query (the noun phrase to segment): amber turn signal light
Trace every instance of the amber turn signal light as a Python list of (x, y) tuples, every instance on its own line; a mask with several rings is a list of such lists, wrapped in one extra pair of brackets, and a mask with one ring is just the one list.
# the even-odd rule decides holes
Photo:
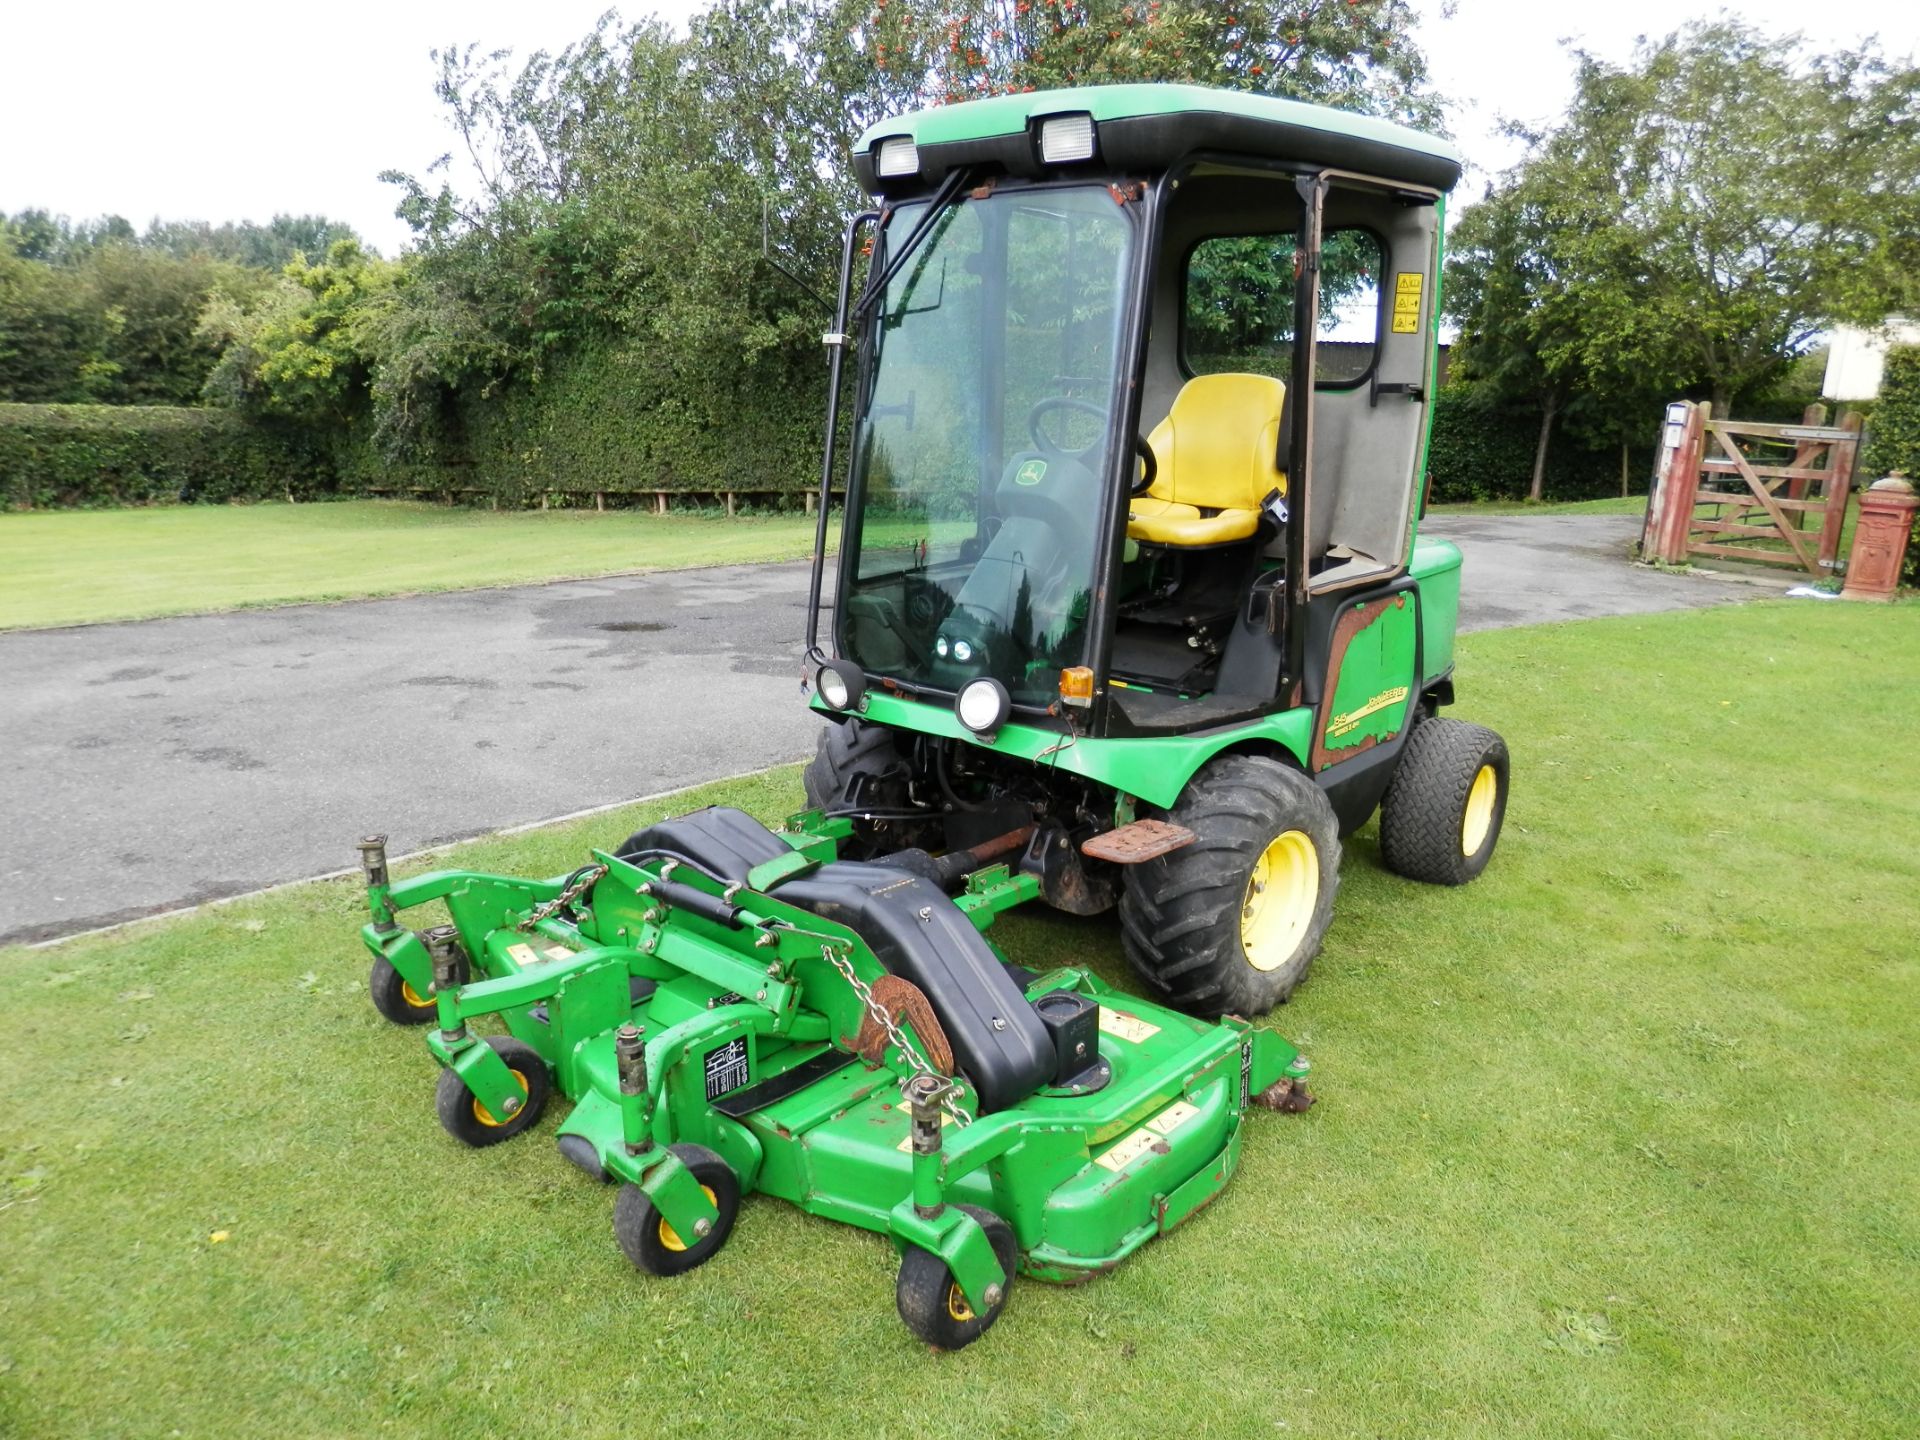
[(1091, 705), (1094, 692), (1094, 673), (1090, 667), (1076, 666), (1062, 670), (1059, 691), (1062, 701), (1071, 706), (1086, 707)]

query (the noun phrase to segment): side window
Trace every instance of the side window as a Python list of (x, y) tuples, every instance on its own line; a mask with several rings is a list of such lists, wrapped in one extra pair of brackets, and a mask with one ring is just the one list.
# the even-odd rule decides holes
[[(1288, 235), (1218, 237), (1200, 242), (1189, 255), (1184, 283), (1183, 364), (1190, 375), (1245, 371), (1290, 380), (1293, 354), (1293, 296), (1297, 241)], [(1320, 385), (1345, 386), (1360, 382), (1373, 367), (1378, 341), (1382, 256), (1380, 242), (1369, 231), (1349, 229), (1330, 232), (1323, 246), (1321, 317), (1316, 380)]]

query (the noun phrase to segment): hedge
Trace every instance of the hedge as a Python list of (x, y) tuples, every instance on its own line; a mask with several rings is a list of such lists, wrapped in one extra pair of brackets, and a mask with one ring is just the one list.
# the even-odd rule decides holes
[[(1523, 499), (1529, 492), (1540, 423), (1539, 411), (1488, 406), (1460, 389), (1442, 389), (1436, 398), (1428, 463), (1430, 479), (1429, 499), (1434, 503)], [(1557, 426), (1551, 439), (1542, 497), (1551, 500), (1576, 500), (1619, 495), (1621, 460), (1618, 445), (1596, 450), (1579, 443), (1574, 436)], [(1660, 415), (1649, 416), (1646, 443), (1629, 446), (1627, 472), (1632, 491), (1644, 492), (1649, 478)]]
[(0, 494), (9, 508), (68, 508), (182, 501), (313, 497), (333, 490), (333, 466), (323, 446), (307, 435), (264, 427), (222, 410), (167, 407), (0, 404)]

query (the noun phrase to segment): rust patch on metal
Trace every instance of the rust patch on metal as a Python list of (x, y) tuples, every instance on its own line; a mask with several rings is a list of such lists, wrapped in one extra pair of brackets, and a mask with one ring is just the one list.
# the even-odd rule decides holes
[[(898, 976), (884, 975), (873, 981), (870, 988), (875, 1001), (897, 1025), (904, 1019), (911, 1024), (926, 1053), (926, 1058), (938, 1073), (950, 1076), (955, 1072), (951, 1046), (925, 994), (910, 982)], [(880, 1064), (888, 1043), (885, 1032), (872, 1014), (865, 1014), (851, 1048), (870, 1064)]]
[(1141, 819), (1091, 838), (1081, 846), (1082, 854), (1091, 858), (1124, 865), (1141, 863), (1192, 844), (1198, 837), (1189, 829), (1163, 820)]
[(1349, 608), (1335, 623), (1326, 675), (1323, 682), (1320, 712), (1316, 724), (1314, 747), (1311, 758), (1311, 769), (1318, 771), (1364, 752), (1366, 746), (1355, 746), (1336, 752), (1326, 746), (1326, 729), (1331, 722), (1335, 693), (1345, 656), (1353, 641), (1391, 608), (1404, 609), (1406, 600), (1405, 592)]

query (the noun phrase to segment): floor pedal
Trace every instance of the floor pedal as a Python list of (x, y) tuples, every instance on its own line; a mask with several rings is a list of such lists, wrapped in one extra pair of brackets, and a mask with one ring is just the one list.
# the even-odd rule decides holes
[(1080, 847), (1086, 857), (1123, 865), (1135, 864), (1153, 859), (1193, 843), (1197, 837), (1193, 831), (1170, 822), (1152, 819), (1140, 819), (1091, 838)]

